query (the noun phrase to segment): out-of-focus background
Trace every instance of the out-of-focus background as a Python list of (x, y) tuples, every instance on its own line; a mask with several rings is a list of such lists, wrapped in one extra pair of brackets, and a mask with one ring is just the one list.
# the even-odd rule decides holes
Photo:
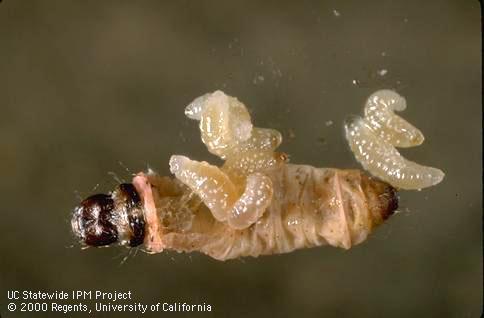
[[(24, 313), (7, 311), (7, 290), (58, 291), (132, 291), (132, 302), (210, 304), (213, 311), (194, 315), (204, 317), (478, 317), (482, 309), (482, 150), (480, 6), (478, 1), (236, 1), (33, 1), (5, 0), (0, 3), (0, 150), (0, 312), (3, 317), (83, 317), (87, 314)], [(292, 162), (321, 166), (359, 168), (348, 148), (341, 123), (348, 114), (360, 114), (366, 97), (380, 88), (393, 88), (406, 97), (409, 106), (402, 116), (421, 129), (427, 139), (421, 147), (401, 150), (404, 156), (419, 163), (439, 167), (447, 173), (440, 185), (420, 192), (402, 191), (400, 212), (381, 227), (365, 243), (348, 251), (327, 247), (297, 251), (290, 254), (219, 262), (198, 254), (132, 254), (122, 263), (129, 250), (122, 248), (80, 249), (70, 232), (70, 213), (81, 197), (111, 190), (119, 179), (130, 180), (131, 174), (149, 167), (168, 175), (168, 160), (171, 154), (184, 154), (199, 160), (218, 162), (202, 145), (196, 123), (184, 117), (183, 108), (196, 96), (219, 89), (239, 98), (249, 107), (256, 125), (280, 130), (285, 138), (281, 149), (289, 154)], [(94, 317), (136, 317), (140, 314), (95, 313)], [(95, 300), (85, 302), (94, 309)], [(185, 312), (175, 316), (194, 316)]]

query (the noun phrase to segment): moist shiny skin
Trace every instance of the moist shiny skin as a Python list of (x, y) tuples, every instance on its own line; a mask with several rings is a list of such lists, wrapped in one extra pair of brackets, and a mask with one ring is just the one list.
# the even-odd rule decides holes
[[(209, 151), (225, 161), (221, 166), (191, 159), (183, 154), (172, 154), (169, 163), (170, 171), (174, 177), (161, 177), (152, 172), (140, 173), (133, 178), (132, 184), (122, 184), (109, 196), (90, 198), (82, 202), (73, 217), (73, 230), (83, 243), (96, 246), (110, 244), (114, 241), (127, 246), (135, 246), (143, 242), (147, 252), (158, 253), (166, 249), (182, 252), (198, 251), (220, 260), (290, 252), (296, 249), (318, 246), (326, 244), (347, 249), (364, 241), (372, 230), (394, 212), (398, 204), (395, 190), (391, 185), (368, 176), (358, 170), (345, 170), (289, 164), (286, 155), (275, 150), (282, 142), (282, 135), (274, 129), (256, 127), (252, 124), (249, 111), (241, 101), (218, 90), (195, 99), (186, 109), (186, 116), (198, 121), (202, 140)], [(383, 154), (375, 164), (380, 165), (388, 160)], [(395, 131), (384, 129), (383, 136), (393, 136)], [(399, 121), (395, 127), (399, 129), (405, 122)]]
[(124, 183), (118, 186), (111, 194), (98, 194), (91, 196), (84, 200), (75, 208), (71, 222), (72, 230), (75, 235), (82, 244), (88, 246), (103, 246), (115, 243), (132, 247), (138, 246), (143, 243), (145, 234), (145, 223), (141, 200), (138, 193), (132, 184)]
[(416, 190), (436, 185), (442, 181), (445, 175), (440, 169), (421, 165), (404, 158), (395, 147), (414, 147), (422, 144), (425, 139), (421, 131), (393, 112), (396, 110), (401, 111), (406, 108), (406, 102), (404, 98), (394, 91), (388, 90), (380, 90), (371, 95), (365, 104), (365, 117), (349, 116), (345, 123), (346, 138), (356, 158), (368, 172), (400, 189)]
[[(166, 249), (186, 252), (199, 251), (219, 260), (224, 260), (246, 256), (255, 256), (290, 252), (296, 249), (318, 246), (327, 244), (347, 249), (364, 241), (369, 233), (391, 215), (397, 208), (396, 190), (388, 184), (369, 177), (358, 170), (318, 169), (310, 166), (286, 164), (283, 168), (264, 171), (272, 180), (274, 187), (274, 197), (271, 204), (260, 219), (248, 228), (241, 230), (234, 229), (225, 222), (217, 222), (206, 206), (196, 198), (189, 200), (182, 200), (187, 197), (186, 188), (177, 181), (165, 177), (161, 180), (156, 174), (139, 174), (133, 182), (143, 200), (148, 222), (145, 246), (148, 252), (157, 253)], [(166, 185), (178, 191), (172, 191), (170, 195), (166, 195)], [(179, 224), (177, 220), (186, 220)], [(173, 216), (179, 214), (179, 219)]]
[(112, 212), (114, 208), (114, 202), (110, 196), (105, 194), (95, 194), (82, 201), (79, 206), (75, 208), (71, 223), (73, 232), (84, 244), (91, 246), (102, 246), (112, 244), (118, 240), (118, 232), (116, 226), (111, 222), (112, 216)]

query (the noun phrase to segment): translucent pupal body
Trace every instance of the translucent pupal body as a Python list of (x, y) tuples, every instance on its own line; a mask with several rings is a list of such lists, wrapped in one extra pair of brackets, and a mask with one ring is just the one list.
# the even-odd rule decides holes
[(178, 192), (166, 194), (167, 180), (154, 174), (139, 174), (133, 181), (145, 204), (145, 213), (148, 224), (144, 247), (149, 253), (158, 253), (164, 250), (174, 250), (180, 252), (188, 252), (199, 251), (221, 261), (246, 256), (256, 256), (291, 252), (297, 249), (326, 245), (330, 245), (347, 249), (364, 241), (374, 228), (390, 216), (397, 209), (397, 199), (395, 189), (387, 184), (372, 178), (357, 170), (321, 169), (303, 165), (283, 164), (280, 168), (265, 172), (272, 182), (274, 194), (270, 204), (257, 221), (243, 229), (238, 229), (227, 222), (218, 221), (211, 210), (196, 196), (189, 196), (190, 191), (175, 179), (171, 179), (171, 188), (179, 188)]
[(442, 181), (445, 174), (440, 170), (436, 168), (424, 166), (404, 158), (395, 147), (410, 147), (420, 145), (424, 139), (423, 134), (416, 128), (393, 112), (394, 110), (403, 111), (406, 107), (405, 99), (395, 92), (388, 90), (381, 90), (371, 95), (368, 99), (365, 106), (365, 117), (350, 116), (345, 123), (346, 138), (355, 157), (367, 171), (397, 188), (411, 190), (426, 188), (437, 184)]

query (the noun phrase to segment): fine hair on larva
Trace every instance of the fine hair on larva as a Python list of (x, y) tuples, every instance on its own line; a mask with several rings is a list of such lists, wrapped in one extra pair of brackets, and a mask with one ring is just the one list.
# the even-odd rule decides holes
[(160, 176), (152, 170), (136, 174), (129, 184), (123, 183), (108, 195), (100, 194), (93, 195), (82, 201), (74, 211), (71, 224), (74, 233), (84, 246), (102, 246), (116, 244), (132, 247), (141, 246), (147, 253), (158, 253), (168, 250), (183, 252), (200, 252), (221, 261), (241, 257), (285, 253), (298, 249), (326, 245), (348, 249), (365, 241), (369, 234), (395, 212), (398, 206), (397, 188), (419, 188), (435, 184), (434, 169), (417, 165), (401, 157), (394, 146), (407, 147), (423, 143), (423, 135), (414, 127), (392, 112), (405, 109), (405, 100), (392, 91), (380, 91), (374, 94), (367, 103), (364, 118), (354, 116), (345, 124), (348, 141), (357, 158), (375, 178), (359, 170), (314, 167), (289, 163), (287, 154), (276, 151), (282, 141), (282, 135), (275, 129), (255, 127), (245, 105), (236, 98), (219, 91), (200, 96), (184, 109), (187, 117), (198, 122), (202, 141), (210, 152), (224, 160), (222, 167), (191, 159), (181, 154), (171, 156), (169, 165), (172, 176)]
[(406, 108), (406, 100), (397, 93), (391, 90), (379, 90), (371, 95), (367, 100), (364, 109), (364, 117), (356, 116), (349, 116), (345, 122), (345, 128), (346, 138), (358, 162), (371, 174), (387, 182), (396, 188), (408, 190), (418, 190), (435, 185), (442, 181), (445, 175), (440, 169), (421, 165), (406, 159), (399, 153), (396, 147), (413, 147), (423, 144), (424, 137), (421, 131), (393, 112), (402, 111)]

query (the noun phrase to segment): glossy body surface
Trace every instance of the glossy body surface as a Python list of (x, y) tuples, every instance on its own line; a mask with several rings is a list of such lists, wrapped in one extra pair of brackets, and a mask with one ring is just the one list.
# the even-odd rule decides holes
[[(1, 199), (0, 316), (5, 317), (86, 317), (86, 313), (7, 313), (7, 290), (55, 291), (70, 290), (132, 291), (133, 301), (151, 305), (160, 301), (212, 304), (212, 313), (146, 313), (143, 317), (319, 317), (331, 318), (354, 317), (479, 317), (482, 312), (482, 123), (481, 18), (479, 2), (455, 0), (403, 1), (218, 1), (26, 1), (4, 0), (0, 2), (0, 89)], [(365, 100), (375, 91), (388, 87), (406, 98), (407, 108), (398, 114), (426, 135), (422, 146), (397, 149), (403, 157), (420, 164), (439, 168), (447, 174), (439, 185), (417, 191), (399, 191), (399, 211), (377, 227), (365, 242), (349, 249), (326, 247), (300, 249), (290, 253), (220, 262), (199, 252), (179, 253), (169, 250), (156, 254), (143, 253), (144, 245), (81, 249), (70, 227), (73, 207), (94, 193), (109, 193), (121, 183), (131, 183), (134, 174), (151, 168), (161, 176), (171, 176), (168, 162), (173, 153), (221, 167), (225, 163), (207, 151), (201, 140), (198, 124), (184, 116), (184, 108), (196, 97), (219, 89), (247, 104), (254, 126), (279, 130), (284, 140), (276, 150), (289, 155), (289, 164), (364, 170), (349, 149), (342, 125), (348, 114), (364, 115)], [(94, 317), (133, 318), (135, 313), (95, 313)], [(86, 303), (93, 309), (95, 300)], [(189, 217), (179, 223), (189, 224)]]
[(424, 140), (423, 134), (415, 127), (393, 112), (402, 111), (406, 109), (406, 100), (396, 92), (389, 90), (379, 90), (371, 95), (367, 100), (364, 111), (366, 117), (352, 116), (347, 119), (345, 125), (346, 137), (356, 158), (366, 170), (397, 188), (409, 190), (418, 190), (435, 185), (441, 182), (445, 175), (440, 169), (424, 166), (406, 159), (397, 151), (395, 147), (411, 147), (421, 145)]
[[(280, 133), (275, 130), (253, 127), (249, 114), (244, 104), (220, 91), (197, 98), (187, 108), (184, 114), (199, 121), (202, 140), (210, 151), (226, 161), (221, 168), (206, 162), (199, 162), (180, 155), (173, 155), (170, 160), (170, 169), (176, 179), (169, 177), (161, 177), (152, 172), (138, 174), (133, 180), (133, 185), (123, 185), (111, 195), (115, 199), (129, 188), (130, 205), (123, 200), (125, 215), (142, 206), (131, 201), (142, 202), (143, 217), (146, 222), (144, 248), (151, 254), (171, 250), (187, 252), (198, 251), (220, 260), (249, 256), (286, 253), (298, 249), (329, 244), (347, 249), (364, 241), (372, 230), (396, 210), (398, 204), (395, 190), (392, 186), (369, 177), (360, 171), (318, 168), (305, 165), (296, 165), (287, 163), (287, 155), (275, 152), (282, 140)], [(109, 242), (104, 236), (120, 228), (117, 207), (113, 205), (100, 209), (109, 197), (102, 195), (95, 195), (85, 200), (75, 210), (72, 223), (74, 232), (83, 244), (94, 246), (95, 239), (99, 240), (99, 246), (117, 242), (117, 232), (112, 234)], [(91, 215), (95, 230), (87, 231), (81, 225), (85, 214)]]

